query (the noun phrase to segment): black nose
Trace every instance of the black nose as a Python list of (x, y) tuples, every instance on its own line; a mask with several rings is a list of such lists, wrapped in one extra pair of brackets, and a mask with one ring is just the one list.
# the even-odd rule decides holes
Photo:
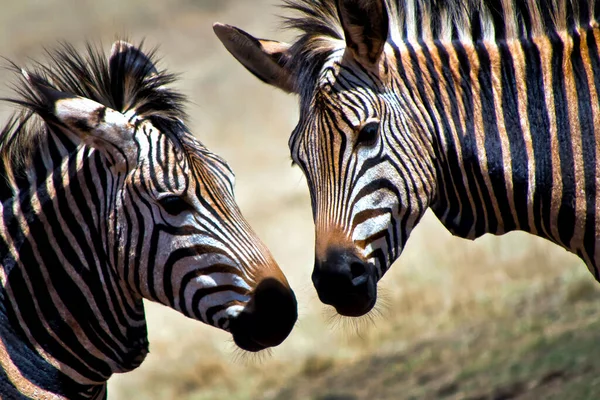
[(239, 347), (245, 350), (254, 352), (278, 345), (289, 335), (297, 319), (297, 302), (293, 291), (279, 281), (273, 278), (266, 278), (259, 283), (255, 290), (251, 299), (240, 314), (230, 322), (230, 331), (233, 335), (234, 341)]
[(313, 283), (322, 302), (333, 306), (339, 314), (347, 316), (362, 316), (372, 309), (376, 302), (377, 292), (376, 286), (377, 278), (374, 266), (364, 261), (351, 250), (347, 249), (329, 248), (324, 260), (316, 260), (312, 276)]

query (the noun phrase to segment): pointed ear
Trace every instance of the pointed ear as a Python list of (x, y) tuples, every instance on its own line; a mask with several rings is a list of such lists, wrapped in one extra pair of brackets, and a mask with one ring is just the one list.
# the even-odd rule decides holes
[(46, 85), (45, 81), (35, 76), (22, 72), (36, 95), (36, 99), (32, 109), (49, 124), (64, 129), (77, 136), (86, 144), (102, 152), (116, 164), (121, 164), (136, 156), (136, 148), (134, 139), (135, 127), (128, 120), (126, 116), (121, 113), (92, 100), (55, 90)]
[(281, 42), (259, 39), (257, 39), (249, 34), (235, 27), (218, 23), (214, 23), (213, 28), (216, 35), (230, 53), (248, 70), (264, 82), (279, 88), (287, 92), (296, 92), (295, 83), (290, 70), (285, 64), (289, 59), (289, 45)]
[(343, 28), (347, 47), (356, 61), (367, 68), (371, 68), (377, 65), (380, 60), (387, 39), (389, 27), (389, 20), (387, 8), (384, 0), (336, 0), (337, 11)]

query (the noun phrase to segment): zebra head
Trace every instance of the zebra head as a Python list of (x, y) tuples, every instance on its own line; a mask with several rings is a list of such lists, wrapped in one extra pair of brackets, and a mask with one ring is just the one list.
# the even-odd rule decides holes
[[(98, 226), (100, 243), (94, 244), (98, 254), (90, 256), (90, 262), (106, 260), (133, 294), (165, 304), (188, 316), (230, 332), (236, 344), (244, 350), (257, 351), (280, 344), (290, 332), (297, 318), (296, 299), (285, 277), (270, 253), (243, 217), (234, 198), (234, 175), (227, 163), (204, 146), (187, 130), (181, 105), (183, 97), (164, 86), (173, 80), (172, 76), (157, 70), (150, 55), (120, 40), (114, 44), (107, 64), (100, 53), (90, 48), (90, 59), (84, 60), (71, 48), (55, 54), (56, 68), (25, 72), (24, 104), (40, 116), (51, 131), (59, 133), (63, 142), (84, 143), (76, 148), (78, 161), (58, 168), (85, 168), (84, 175), (94, 183), (77, 182), (78, 194), (86, 199), (89, 207), (82, 211), (87, 226)], [(72, 180), (81, 177), (65, 174)]]
[(306, 176), (310, 192), (316, 231), (315, 262), (312, 279), (321, 301), (335, 307), (339, 314), (358, 317), (370, 311), (376, 302), (378, 282), (394, 260), (398, 258), (411, 231), (427, 208), (431, 180), (430, 157), (424, 137), (415, 134), (417, 126), (412, 118), (420, 110), (407, 110), (404, 105), (413, 94), (404, 92), (396, 80), (395, 54), (388, 41), (389, 21), (387, 7), (384, 1), (350, 0), (322, 0), (314, 2), (300, 0), (287, 2), (288, 6), (303, 13), (302, 17), (287, 20), (290, 27), (299, 29), (304, 32), (294, 44), (257, 39), (234, 27), (215, 23), (214, 30), (227, 49), (251, 72), (264, 81), (285, 91), (298, 94), (300, 98), (300, 120), (289, 140), (293, 162), (300, 166)]

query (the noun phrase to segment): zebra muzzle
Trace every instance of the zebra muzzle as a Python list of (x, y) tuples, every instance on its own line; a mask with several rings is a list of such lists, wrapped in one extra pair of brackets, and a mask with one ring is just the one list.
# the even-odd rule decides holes
[(264, 278), (257, 286), (252, 295), (251, 299), (244, 308), (230, 323), (230, 331), (237, 346), (244, 350), (254, 352), (278, 345), (289, 335), (297, 319), (297, 303), (294, 292), (290, 288), (274, 278)]
[(355, 317), (361, 316), (369, 312), (375, 305), (377, 298), (377, 275), (375, 267), (355, 254), (354, 250), (335, 247), (330, 247), (325, 253), (324, 259), (315, 261), (315, 265), (312, 276), (313, 283), (320, 299), (323, 303), (333, 306), (340, 315)]

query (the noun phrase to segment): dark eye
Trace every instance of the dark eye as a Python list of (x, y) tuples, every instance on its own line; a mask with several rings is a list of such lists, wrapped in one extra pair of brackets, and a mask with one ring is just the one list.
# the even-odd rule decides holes
[(163, 209), (168, 213), (175, 216), (179, 214), (192, 208), (190, 204), (185, 200), (181, 196), (171, 195), (170, 196), (166, 196), (158, 200), (158, 202)]
[(372, 121), (363, 125), (360, 130), (357, 137), (356, 141), (357, 145), (366, 146), (371, 146), (375, 144), (377, 140), (378, 136), (379, 128), (379, 121)]

